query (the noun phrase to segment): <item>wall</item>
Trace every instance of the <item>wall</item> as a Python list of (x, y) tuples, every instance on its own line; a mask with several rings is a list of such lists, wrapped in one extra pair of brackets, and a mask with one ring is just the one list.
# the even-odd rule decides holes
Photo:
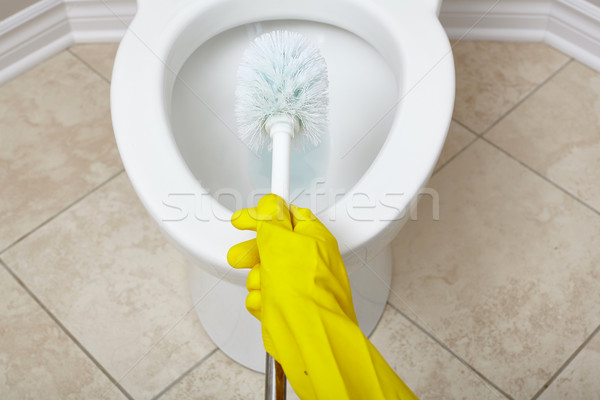
[(451, 39), (515, 41), (542, 41), (600, 72), (600, 4), (600, 0), (444, 0), (441, 7), (440, 20)]
[(36, 0), (2, 0), (0, 6), (0, 21), (5, 19), (10, 16), (28, 7), (36, 2)]
[[(600, 0), (443, 0), (440, 17), (442, 24), (452, 39), (521, 41), (543, 41), (600, 72)], [(0, 0), (0, 85), (10, 79), (75, 43), (94, 42), (116, 42), (120, 40), (137, 11), (136, 0), (31, 0)]]
[(0, 0), (0, 10), (5, 18), (0, 20), (0, 85), (38, 64), (75, 43), (92, 42), (116, 42), (121, 39), (137, 10), (135, 0)]

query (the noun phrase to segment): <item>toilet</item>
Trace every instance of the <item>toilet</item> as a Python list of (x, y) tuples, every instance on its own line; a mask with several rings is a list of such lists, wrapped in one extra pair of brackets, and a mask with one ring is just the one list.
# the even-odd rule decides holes
[(230, 246), (253, 237), (254, 233), (236, 230), (230, 223), (231, 214), (239, 208), (255, 206), (261, 196), (269, 192), (270, 158), (268, 151), (253, 154), (237, 136), (234, 109), (235, 75), (245, 49), (256, 36), (274, 30), (289, 30), (301, 33), (319, 48), (329, 67), (329, 133), (315, 149), (292, 150), (290, 196), (292, 204), (311, 208), (338, 240), (352, 287), (354, 303), (361, 329), (369, 336), (383, 313), (390, 291), (392, 260), (390, 244), (408, 218), (431, 174), (444, 143), (451, 118), (454, 99), (454, 68), (450, 44), (437, 16), (441, 0), (170, 0), (138, 0), (138, 13), (119, 46), (112, 77), (111, 110), (117, 144), (129, 178), (143, 205), (165, 234), (189, 259), (191, 293), (195, 311), (208, 335), (223, 352), (238, 363), (257, 371), (264, 371), (264, 354), (259, 323), (244, 309), (246, 270), (232, 270), (225, 259)]

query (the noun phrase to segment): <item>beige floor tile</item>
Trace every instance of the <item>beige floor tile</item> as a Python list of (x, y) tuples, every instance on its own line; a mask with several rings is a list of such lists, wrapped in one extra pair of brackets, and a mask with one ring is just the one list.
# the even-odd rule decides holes
[(112, 130), (109, 108), (109, 85), (68, 52), (63, 52), (1, 87), (0, 92), (0, 207), (0, 251), (86, 193), (122, 169)]
[(188, 277), (185, 260), (163, 237), (158, 228), (140, 204), (125, 174), (121, 175), (7, 251), (2, 258), (74, 335), (78, 340), (131, 395), (138, 399), (148, 399), (159, 392), (212, 350), (214, 346), (202, 329), (191, 306)]
[(207, 360), (193, 370), (162, 396), (159, 400), (187, 400), (196, 399), (243, 400), (250, 399), (260, 400), (264, 399), (264, 375), (243, 367), (230, 359), (219, 350)]
[(591, 206), (600, 211), (600, 74), (574, 61), (486, 134), (487, 138)]
[(541, 400), (560, 400), (567, 399), (590, 400), (596, 400), (600, 399), (600, 358), (600, 334), (596, 334), (595, 336), (577, 356), (571, 362), (548, 388), (542, 394), (538, 399)]
[(393, 243), (395, 266), (391, 302), (416, 320), (485, 376), (516, 399), (530, 399), (600, 323), (600, 272), (597, 267), (600, 262), (600, 217), (581, 204), (484, 141), (477, 141), (431, 179), (429, 186), (438, 191), (440, 202), (440, 217), (437, 221), (432, 218), (433, 202), (424, 196), (419, 204), (418, 221), (409, 221)]
[[(394, 369), (416, 393), (421, 400), (436, 399), (504, 399), (504, 397), (481, 381), (477, 376), (393, 309), (388, 307), (371, 340)], [(219, 352), (217, 352), (173, 387), (161, 400), (180, 399), (262, 399), (264, 395), (264, 375), (256, 373), (238, 365)], [(288, 399), (293, 400), (298, 398), (288, 386)]]
[[(265, 393), (265, 375), (251, 370), (240, 365), (229, 358), (219, 350), (203, 363), (192, 371), (162, 396), (159, 400), (186, 400), (199, 399), (239, 400), (264, 399)], [(286, 386), (286, 400), (295, 400), (299, 399), (288, 382)]]
[(108, 80), (111, 81), (112, 70), (116, 53), (119, 45), (118, 43), (92, 43), (88, 44), (77, 44), (68, 49), (75, 54), (97, 71)]
[(452, 120), (449, 130), (447, 138), (435, 168), (437, 169), (444, 164), (471, 142), (478, 137), (459, 124)]
[(400, 314), (388, 306), (382, 318), (370, 339), (393, 369), (405, 382), (421, 400), (470, 399), (491, 399), (498, 400), (506, 398), (478, 377), (475, 373), (466, 367), (462, 363), (416, 327)]
[(125, 398), (108, 379), (13, 278), (4, 268), (0, 265), (0, 313), (1, 317), (0, 330), (0, 398), (7, 400), (46, 399), (101, 399), (102, 394), (110, 390), (115, 400)]
[(484, 132), (488, 127), (520, 101), (566, 62), (569, 58), (543, 43), (521, 43), (465, 41), (454, 43), (453, 49), (456, 67), (456, 97), (454, 118), (478, 133)]

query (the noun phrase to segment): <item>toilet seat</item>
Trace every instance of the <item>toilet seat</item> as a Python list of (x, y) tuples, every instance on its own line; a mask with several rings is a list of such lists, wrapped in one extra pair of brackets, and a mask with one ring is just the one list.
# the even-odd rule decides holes
[[(189, 170), (170, 132), (168, 110), (164, 99), (169, 98), (177, 72), (185, 60), (202, 42), (229, 28), (262, 20), (285, 19), (305, 19), (334, 25), (348, 30), (370, 42), (399, 72), (400, 102), (389, 134), (378, 156), (356, 185), (334, 206), (318, 215), (338, 239), (344, 254), (367, 248), (374, 255), (378, 250), (375, 238), (382, 235), (394, 237), (406, 219), (406, 210), (410, 202), (427, 181), (443, 144), (452, 112), (454, 93), (454, 73), (451, 49), (444, 31), (431, 8), (413, 0), (409, 1), (312, 0), (300, 2), (265, 0), (250, 2), (239, 0), (179, 0), (170, 2), (141, 1), (138, 14), (122, 42), (116, 58), (111, 89), (112, 115), (118, 146), (127, 172), (135, 189), (147, 210), (178, 247), (193, 258), (203, 260), (215, 275), (239, 284), (244, 284), (247, 272), (229, 269), (225, 257), (229, 246), (252, 237), (252, 233), (236, 231), (228, 221), (232, 213), (211, 197)], [(177, 221), (170, 220), (174, 210), (169, 207), (169, 197), (175, 195), (189, 196), (191, 207), (180, 212), (187, 217)], [(361, 221), (347, 211), (364, 192), (376, 201), (371, 208), (366, 209), (356, 205), (358, 213), (371, 221)], [(327, 223), (329, 215), (336, 215), (335, 223)], [(197, 21), (197, 15), (204, 15), (202, 21)]]
[[(232, 245), (253, 237), (254, 233), (235, 230), (229, 222), (232, 213), (208, 193), (190, 169), (179, 148), (170, 125), (170, 103), (177, 74), (190, 55), (210, 38), (233, 28), (261, 21), (306, 20), (338, 27), (355, 34), (375, 48), (396, 73), (399, 101), (389, 133), (371, 165), (345, 195), (332, 206), (317, 215), (337, 238), (349, 276), (355, 308), (361, 329), (369, 336), (384, 310), (390, 288), (392, 262), (390, 244), (406, 220), (410, 206), (429, 177), (443, 145), (452, 114), (454, 97), (454, 70), (450, 44), (436, 16), (441, 0), (252, 0), (138, 0), (138, 13), (120, 44), (113, 71), (111, 90), (111, 110), (117, 145), (130, 180), (144, 206), (170, 239), (190, 260), (190, 288), (195, 309), (206, 332), (223, 352), (239, 363), (258, 371), (264, 369), (264, 354), (259, 323), (244, 308), (246, 271), (236, 270), (227, 266), (226, 253)], [(174, 206), (170, 200), (174, 196), (188, 200), (185, 206)], [(365, 206), (365, 195), (372, 201)]]

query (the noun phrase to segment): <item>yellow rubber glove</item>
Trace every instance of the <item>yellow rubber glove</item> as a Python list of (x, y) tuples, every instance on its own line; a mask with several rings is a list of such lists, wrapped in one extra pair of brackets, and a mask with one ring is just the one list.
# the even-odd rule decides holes
[(350, 286), (336, 239), (310, 210), (298, 208), (292, 205), (290, 210), (279, 196), (271, 194), (263, 197), (256, 207), (237, 211), (232, 217), (232, 224), (239, 229), (257, 231), (257, 238), (233, 246), (228, 253), (228, 263), (236, 268), (251, 268), (247, 281), (248, 295), (245, 304), (250, 313), (261, 321), (264, 348), (281, 364), (290, 383), (301, 399), (416, 399), (416, 397), (385, 361), (376, 349), (360, 331), (352, 302)]

